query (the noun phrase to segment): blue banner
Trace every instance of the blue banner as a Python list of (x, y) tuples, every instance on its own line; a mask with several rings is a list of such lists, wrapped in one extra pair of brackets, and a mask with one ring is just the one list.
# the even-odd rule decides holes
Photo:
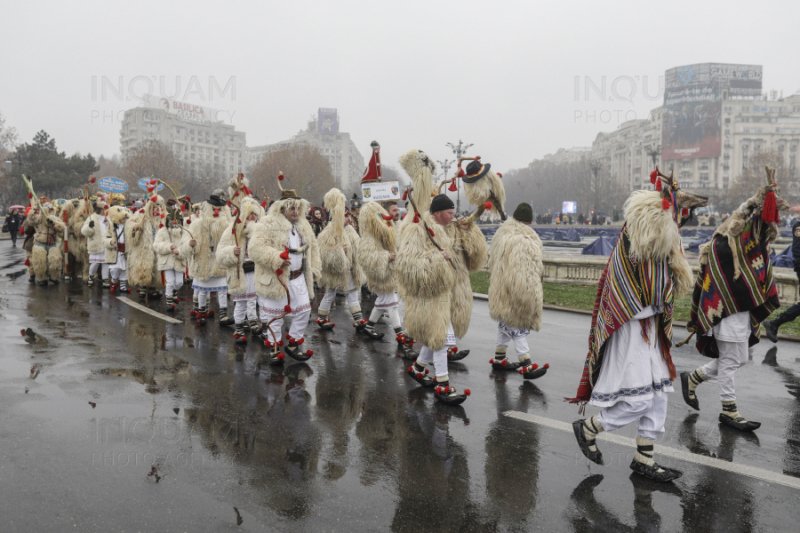
[(124, 193), (128, 191), (129, 186), (125, 181), (117, 177), (111, 176), (101, 177), (97, 182), (97, 185), (100, 190), (110, 193)]
[[(140, 189), (147, 191), (148, 185), (152, 178), (143, 177), (138, 180), (137, 184)], [(163, 182), (159, 181), (157, 186), (156, 191), (161, 191), (165, 186)]]

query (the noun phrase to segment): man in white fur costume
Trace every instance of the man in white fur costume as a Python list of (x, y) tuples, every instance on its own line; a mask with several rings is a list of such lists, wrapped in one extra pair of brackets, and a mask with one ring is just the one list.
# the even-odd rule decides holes
[[(402, 347), (413, 345), (413, 340), (406, 333), (402, 325), (399, 312), (399, 298), (397, 292), (396, 266), (397, 248), (397, 232), (394, 216), (378, 202), (371, 201), (364, 203), (359, 216), (359, 225), (361, 233), (357, 255), (358, 262), (366, 276), (366, 282), (370, 291), (377, 296), (368, 320), (362, 320), (360, 331), (368, 337), (379, 339), (384, 335), (375, 330), (375, 325), (383, 315), (387, 315), (389, 325), (393, 328), (398, 344)], [(394, 211), (399, 210), (393, 201), (389, 207)]]
[[(461, 404), (469, 394), (469, 388), (460, 394), (449, 382), (447, 346), (455, 344), (456, 330), (466, 331), (470, 317), (472, 293), (467, 299), (464, 284), (469, 285), (468, 268), (486, 262), (486, 241), (472, 220), (453, 222), (455, 214), (453, 202), (445, 195), (438, 195), (432, 201), (434, 164), (424, 152), (412, 149), (401, 157), (400, 164), (412, 178), (413, 188), (408, 197), (412, 208), (400, 229), (399, 244), (396, 269), (401, 297), (406, 305), (405, 323), (408, 331), (421, 345), (419, 357), (408, 369), (408, 374), (422, 385), (434, 387), (435, 397), (446, 404)], [(450, 235), (450, 231), (463, 236), (458, 247)], [(435, 377), (430, 377), (428, 366), (433, 363)]]
[(154, 297), (160, 296), (160, 276), (156, 268), (156, 259), (153, 244), (156, 233), (162, 223), (162, 215), (166, 210), (166, 205), (163, 197), (154, 193), (138, 211), (130, 216), (124, 227), (124, 239), (126, 252), (128, 281), (131, 286), (137, 286), (139, 297), (143, 298), (149, 294)]
[(590, 403), (601, 408), (601, 414), (573, 422), (573, 429), (582, 453), (594, 463), (604, 464), (595, 440), (598, 432), (616, 430), (633, 423), (637, 424), (637, 450), (629, 467), (637, 474), (659, 482), (669, 482), (681, 476), (682, 472), (658, 465), (653, 458), (655, 440), (663, 434), (667, 411), (667, 392), (672, 392), (676, 371), (671, 357), (673, 297), (690, 291), (693, 283), (693, 273), (682, 251), (679, 226), (691, 213), (692, 208), (704, 205), (708, 200), (680, 190), (676, 181), (655, 171), (650, 176), (656, 184), (657, 191), (634, 191), (623, 206), (625, 223), (599, 283), (589, 338), (589, 350), (576, 397), (568, 399), (573, 403)]
[(105, 212), (108, 206), (104, 200), (99, 198), (94, 201), (93, 208), (93, 213), (85, 220), (80, 233), (86, 238), (89, 261), (89, 275), (87, 281), (88, 286), (92, 287), (99, 270), (102, 279), (103, 287), (106, 288), (110, 286), (109, 273), (109, 266), (106, 262), (105, 245), (104, 239), (108, 228), (107, 218)]
[(48, 202), (43, 204), (35, 205), (29, 214), (29, 223), (35, 227), (34, 242), (31, 255), (31, 265), (34, 277), (38, 284), (42, 286), (47, 286), (48, 280), (52, 283), (57, 283), (61, 275), (63, 263), (63, 237), (66, 226), (55, 214), (55, 210), (52, 204)]
[(235, 327), (234, 337), (237, 344), (247, 344), (247, 334), (248, 330), (258, 331), (258, 325), (257, 298), (255, 286), (255, 264), (248, 254), (249, 232), (247, 227), (255, 225), (264, 214), (264, 210), (257, 200), (249, 196), (238, 199), (239, 205), (239, 212), (233, 222), (226, 228), (220, 241), (217, 253), (218, 264), (226, 269), (228, 289), (234, 304), (233, 318)]
[(108, 208), (108, 227), (104, 241), (105, 245), (105, 259), (109, 267), (109, 276), (111, 280), (110, 291), (113, 295), (117, 292), (128, 293), (127, 258), (125, 240), (125, 225), (130, 213), (124, 206), (115, 205)]
[(216, 293), (219, 307), (219, 324), (228, 326), (234, 322), (228, 314), (227, 270), (216, 263), (216, 250), (223, 233), (232, 220), (229, 209), (222, 197), (222, 191), (214, 191), (206, 202), (202, 203), (199, 217), (192, 217), (192, 222), (184, 236), (182, 253), (188, 262), (189, 277), (194, 281), (192, 287), (197, 296), (197, 309), (192, 312), (198, 324), (204, 324), (210, 315), (209, 303), (212, 293)]
[(174, 202), (173, 205), (168, 206), (164, 226), (160, 228), (156, 234), (153, 246), (157, 261), (157, 267), (163, 278), (166, 308), (168, 312), (175, 313), (177, 306), (177, 292), (182, 288), (184, 281), (185, 260), (182, 254), (182, 243), (184, 232), (182, 226), (183, 220), (179, 209)]
[[(490, 317), (498, 321), (496, 354), (490, 362), (495, 371), (516, 371), (526, 379), (535, 379), (545, 374), (549, 366), (538, 367), (532, 360), (527, 337), (531, 330), (539, 331), (543, 304), (543, 292), (541, 280), (543, 272), (542, 253), (542, 243), (535, 231), (530, 226), (534, 217), (530, 204), (520, 203), (511, 217), (497, 230), (492, 240), (489, 267), (490, 276), (489, 297)], [(518, 360), (514, 362), (507, 360), (507, 348), (510, 343), (515, 348)]]
[[(506, 219), (506, 215), (504, 211), (505, 199), (505, 193), (500, 174), (491, 169), (491, 164), (482, 162), (480, 156), (472, 158), (464, 157), (458, 160), (458, 169), (456, 177), (452, 179), (451, 190), (456, 178), (460, 178), (464, 184), (464, 188), (467, 198), (472, 205), (479, 206), (490, 201), (491, 205), (482, 214), (482, 218), (491, 220)], [(461, 163), (466, 160), (471, 160), (465, 171), (461, 169)]]
[(90, 200), (86, 199), (72, 199), (62, 208), (62, 221), (67, 225), (68, 229), (67, 236), (68, 240), (69, 262), (69, 268), (65, 270), (65, 280), (68, 281), (74, 277), (80, 277), (85, 280), (89, 280), (89, 266), (88, 261), (87, 238), (80, 232), (86, 219), (91, 213)]
[(787, 206), (777, 194), (778, 187), (774, 177), (774, 169), (767, 169), (767, 183), (730, 215), (715, 232), (710, 242), (700, 246), (701, 269), (695, 284), (688, 330), (697, 334), (696, 349), (712, 360), (690, 372), (680, 373), (684, 401), (695, 409), (700, 410), (695, 388), (705, 381), (717, 382), (720, 387), (721, 411), (718, 418), (721, 423), (741, 431), (753, 431), (761, 426), (760, 422), (748, 420), (739, 412), (736, 401), (735, 372), (749, 361), (749, 347), (759, 341), (757, 334), (759, 324), (780, 306), (778, 291), (774, 278), (770, 258), (770, 244), (778, 237), (779, 209)]
[(322, 330), (331, 330), (335, 325), (330, 319), (330, 312), (338, 289), (344, 291), (346, 296), (346, 304), (352, 316), (354, 327), (363, 329), (360, 301), (360, 291), (364, 281), (364, 274), (356, 258), (360, 238), (345, 212), (346, 198), (340, 190), (333, 188), (324, 195), (324, 205), (330, 214), (330, 221), (317, 238), (321, 260), (321, 270), (320, 285), (326, 289), (318, 308), (316, 323)]
[[(303, 361), (314, 355), (312, 350), (302, 351), (305, 331), (311, 312), (311, 300), (314, 294), (314, 278), (319, 277), (321, 268), (319, 250), (312, 228), (306, 219), (309, 203), (297, 195), (296, 190), (282, 190), (281, 198), (273, 203), (264, 217), (257, 224), (249, 224), (245, 231), (248, 239), (247, 254), (255, 264), (256, 290), (264, 345), (271, 352), (270, 364), (282, 364), (284, 359), (283, 346), (286, 354), (297, 360)], [(285, 316), (292, 320), (284, 347), (282, 329)], [(279, 181), (284, 179), (281, 173)]]

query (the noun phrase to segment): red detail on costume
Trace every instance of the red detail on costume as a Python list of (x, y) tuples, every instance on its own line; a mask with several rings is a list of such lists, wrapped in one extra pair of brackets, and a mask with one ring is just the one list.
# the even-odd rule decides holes
[(549, 369), (550, 366), (549, 363), (545, 363), (543, 366), (544, 369)]
[(279, 181), (283, 181), (285, 178), (284, 174), (281, 172), (280, 171), (277, 177), (277, 178)]
[(470, 396), (471, 394), (471, 389), (467, 388), (465, 390), (464, 388), (464, 393), (466, 396)]
[(497, 177), (498, 177), (502, 179), (503, 178), (503, 174), (500, 172), (496, 172)]
[(660, 192), (661, 190), (662, 192), (662, 181), (660, 180), (658, 180), (655, 185), (656, 190)]
[(415, 212), (414, 214), (413, 223), (419, 223), (420, 219), (420, 216), (418, 212)]
[(690, 210), (687, 208), (682, 208), (681, 211), (681, 216), (684, 218), (688, 217), (690, 213)]
[(158, 197), (155, 195), (154, 195), (150, 197), (150, 201), (153, 203), (157, 203), (158, 201)]
[(303, 344), (305, 339), (304, 340), (304, 337), (296, 341), (296, 344), (299, 346)]
[(448, 188), (449, 191), (453, 192), (457, 191), (458, 188), (457, 187), (455, 178), (452, 178), (450, 184)]
[(658, 177), (658, 171), (659, 170), (655, 169), (651, 171), (650, 176), (649, 174), (651, 184), (655, 184)]
[(28, 193), (27, 195), (28, 199), (32, 199), (33, 196), (32, 193)]
[(465, 170), (464, 169), (459, 167), (457, 174), (457, 177), (462, 177), (466, 176)]
[(280, 276), (284, 273), (283, 269), (280, 268), (275, 270), (275, 274), (278, 276)]
[(231, 205), (232, 205), (230, 200), (227, 200), (226, 202), (226, 206), (231, 207)]
[(96, 181), (96, 177), (94, 176), (90, 176), (89, 181), (90, 184), (94, 184)]
[(287, 313), (291, 313), (292, 311), (291, 306), (287, 304), (287, 305), (284, 306), (284, 312)]
[(501, 365), (504, 367), (506, 367), (508, 363), (508, 359), (507, 358), (503, 358)]
[(246, 186), (244, 186), (243, 189), (245, 193), (246, 194), (251, 196), (252, 195), (252, 191)]
[(266, 209), (267, 208), (267, 204), (266, 200), (265, 200), (261, 202), (261, 205), (263, 209)]
[(164, 226), (163, 222), (162, 224), (159, 224), (159, 229), (163, 228)]
[(285, 355), (283, 353), (279, 353), (276, 357), (277, 359), (281, 361), (285, 360)]
[(406, 201), (408, 196), (408, 190), (406, 190), (403, 192), (402, 199), (404, 201)]
[(662, 208), (663, 210), (667, 210), (670, 209), (671, 205), (671, 201), (667, 198), (662, 198)]
[(388, 221), (392, 221), (393, 219), (392, 215), (386, 214), (387, 215), (382, 215), (383, 220)]
[(213, 217), (218, 219), (220, 211), (219, 208), (214, 208), (213, 213)]
[(426, 228), (428, 232), (431, 237), (435, 237), (435, 234), (432, 228), (428, 227), (429, 228)]
[(487, 201), (485, 202), (484, 202), (483, 206), (485, 210), (490, 210), (494, 207), (493, 206), (492, 202), (488, 201)]
[(26, 334), (25, 329), (21, 329), (20, 332), (21, 336), (25, 336)]
[(765, 194), (762, 209), (761, 217), (764, 222), (770, 224), (779, 222), (779, 214), (777, 204), (777, 197), (774, 191), (770, 190)]
[(288, 248), (285, 247), (283, 251), (279, 256), (281, 259), (285, 261), (289, 259), (289, 253)]
[(188, 225), (192, 224), (191, 223), (191, 218), (187, 218), (186, 223)]
[[(307, 351), (306, 349), (305, 355), (308, 357), (312, 357), (314, 353), (313, 350), (309, 349)], [(302, 343), (303, 342), (299, 343), (302, 344)]]
[(489, 363), (493, 365), (495, 363), (495, 359), (494, 358), (490, 358), (489, 361)]

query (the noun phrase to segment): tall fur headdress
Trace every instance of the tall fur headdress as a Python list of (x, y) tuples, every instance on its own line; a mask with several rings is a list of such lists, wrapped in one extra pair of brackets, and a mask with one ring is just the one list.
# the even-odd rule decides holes
[[(429, 210), (434, 189), (433, 178), (436, 168), (435, 164), (431, 158), (422, 150), (412, 149), (401, 156), (399, 160), (401, 166), (411, 178), (412, 182), (412, 187), (413, 203), (420, 212), (421, 215)], [(414, 211), (413, 206), (410, 211)]]

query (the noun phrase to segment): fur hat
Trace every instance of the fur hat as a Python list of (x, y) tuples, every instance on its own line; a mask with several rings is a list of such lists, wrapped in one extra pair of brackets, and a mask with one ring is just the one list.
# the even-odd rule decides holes
[(484, 164), (479, 160), (472, 160), (467, 166), (465, 170), (466, 174), (462, 178), (465, 183), (473, 183), (486, 175), (491, 168), (491, 164), (488, 163)]
[(411, 178), (413, 189), (413, 201), (420, 213), (423, 213), (429, 209), (432, 194), (434, 190), (433, 178), (436, 168), (435, 164), (427, 154), (421, 150), (412, 149), (401, 156), (399, 160), (401, 166)]
[(431, 202), (430, 208), (430, 212), (433, 213), (450, 209), (455, 209), (455, 206), (453, 202), (446, 194), (440, 194), (435, 196)]
[(128, 209), (123, 206), (114, 205), (109, 208), (108, 213), (108, 217), (110, 221), (114, 224), (120, 224), (125, 221), (129, 214)]
[(226, 205), (225, 201), (223, 200), (221, 195), (219, 194), (214, 194), (212, 193), (209, 198), (208, 203), (215, 207), (222, 207)]
[(527, 203), (520, 203), (516, 208), (513, 214), (513, 218), (518, 221), (526, 224), (530, 224), (533, 220), (533, 214), (531, 205)]

